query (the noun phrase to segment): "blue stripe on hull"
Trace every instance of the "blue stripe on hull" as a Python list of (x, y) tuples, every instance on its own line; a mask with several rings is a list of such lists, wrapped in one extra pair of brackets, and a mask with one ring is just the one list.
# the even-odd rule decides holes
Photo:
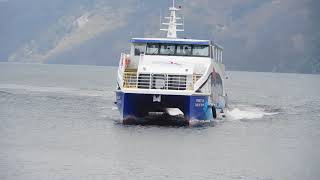
[(193, 121), (205, 121), (209, 122), (213, 120), (212, 109), (208, 104), (208, 96), (188, 96), (166, 95), (161, 95), (161, 102), (153, 102), (153, 95), (141, 94), (132, 94), (120, 92), (116, 92), (117, 101), (117, 105), (121, 116), (121, 120), (125, 121), (130, 119), (148, 119), (149, 112), (160, 112), (167, 108), (179, 108), (184, 114), (184, 121), (188, 122)]

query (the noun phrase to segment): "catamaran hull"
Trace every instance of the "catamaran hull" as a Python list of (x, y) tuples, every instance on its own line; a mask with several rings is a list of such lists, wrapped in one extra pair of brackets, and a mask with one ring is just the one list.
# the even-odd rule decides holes
[[(171, 95), (157, 95), (156, 101), (154, 95), (144, 94), (125, 93), (120, 91), (116, 92), (116, 93), (116, 103), (121, 116), (120, 121), (124, 124), (131, 124), (135, 125), (139, 124), (144, 125), (190, 125), (192, 126), (200, 124), (204, 124), (209, 123), (214, 120), (215, 108), (209, 105), (209, 96), (201, 96), (197, 95), (193, 96)], [(169, 108), (179, 109), (182, 114), (172, 115), (165, 110)]]

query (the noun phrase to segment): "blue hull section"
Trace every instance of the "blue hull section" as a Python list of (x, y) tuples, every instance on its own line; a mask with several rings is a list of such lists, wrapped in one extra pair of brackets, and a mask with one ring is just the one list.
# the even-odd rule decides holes
[[(212, 107), (208, 105), (208, 100), (209, 96), (188, 96), (166, 95), (161, 95), (161, 102), (153, 102), (153, 95), (141, 94), (133, 94), (118, 92), (116, 94), (117, 101), (117, 105), (120, 112), (122, 122), (126, 124), (140, 124), (156, 122), (157, 124), (161, 124), (166, 123), (170, 124), (174, 121), (178, 124), (189, 124), (192, 122), (209, 122), (213, 120)], [(167, 113), (161, 116), (154, 117), (150, 117), (150, 112), (163, 112), (167, 108), (178, 108), (184, 113), (184, 117), (178, 117), (180, 118), (170, 116), (169, 117)]]

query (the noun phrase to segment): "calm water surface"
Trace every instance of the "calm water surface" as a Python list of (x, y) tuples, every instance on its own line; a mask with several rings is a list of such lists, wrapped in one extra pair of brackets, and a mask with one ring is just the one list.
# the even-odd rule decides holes
[(314, 75), (284, 74), (241, 72), (229, 72), (227, 87), (230, 100), (230, 108), (225, 119), (217, 120), (214, 126), (197, 128), (142, 126), (124, 126), (117, 123), (119, 116), (116, 108), (113, 104), (116, 75), (116, 68), (104, 67), (49, 65), (36, 65), (0, 63), (0, 180), (88, 180), (123, 179), (201, 179), (232, 180), (236, 179), (253, 180), (320, 180), (320, 76)]

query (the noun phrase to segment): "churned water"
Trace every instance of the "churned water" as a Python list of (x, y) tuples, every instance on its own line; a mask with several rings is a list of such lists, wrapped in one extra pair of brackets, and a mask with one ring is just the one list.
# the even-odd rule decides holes
[(117, 110), (113, 103), (116, 80), (116, 68), (108, 67), (20, 64), (0, 63), (0, 180), (84, 180), (129, 179), (202, 179), (232, 180), (236, 179), (253, 180), (320, 180), (320, 76), (314, 75), (286, 74), (243, 72), (229, 72), (227, 83), (230, 109), (226, 113), (227, 117), (216, 121), (213, 126), (194, 128), (182, 127), (126, 126), (117, 123), (119, 118)]

